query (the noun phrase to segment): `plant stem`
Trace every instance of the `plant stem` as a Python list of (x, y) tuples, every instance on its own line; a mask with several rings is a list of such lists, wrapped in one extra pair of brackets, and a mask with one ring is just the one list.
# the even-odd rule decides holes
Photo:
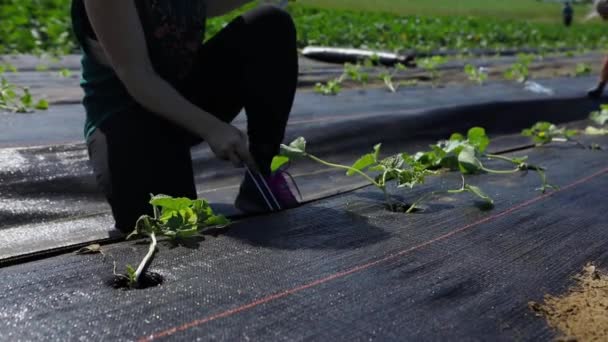
[(551, 188), (554, 189), (558, 188), (548, 183), (546, 175), (544, 171), (545, 170), (540, 167), (534, 166), (528, 166), (528, 170), (531, 170), (536, 171), (541, 179), (542, 184), (540, 190), (544, 193), (545, 193), (547, 189)]
[(424, 201), (440, 194), (458, 194), (462, 193), (466, 191), (463, 186), (463, 188), (455, 190), (453, 190), (435, 191), (422, 196), (412, 204), (410, 206), (406, 212), (408, 214), (415, 210), (418, 205), (419, 204)]
[(504, 156), (498, 155), (488, 154), (484, 156), (487, 157), (485, 158), (501, 160), (512, 163), (517, 165), (518, 163), (512, 159)]
[(442, 192), (438, 191), (435, 191), (437, 192), (432, 192), (425, 195), (424, 195), (417, 200), (413, 203), (410, 206), (406, 212), (408, 214), (412, 212), (418, 205), (420, 203)]
[(154, 232), (153, 232), (148, 235), (151, 239), (151, 243), (148, 252), (138, 267), (135, 274), (135, 282), (138, 283), (141, 275), (147, 267), (156, 250), (157, 244), (157, 242), (156, 237)]
[(350, 167), (338, 164), (331, 163), (318, 158), (313, 155), (309, 154), (306, 154), (306, 156), (315, 161), (326, 166), (345, 170), (354, 172), (360, 175), (366, 179), (372, 184), (377, 187), (384, 190), (385, 192), (384, 186), (383, 186), (378, 183), (372, 178), (363, 172), (357, 169)]
[(480, 169), (488, 173), (495, 174), (512, 174), (516, 173), (520, 171), (520, 169), (518, 168), (511, 170), (496, 170), (488, 169), (484, 167), (483, 167)]

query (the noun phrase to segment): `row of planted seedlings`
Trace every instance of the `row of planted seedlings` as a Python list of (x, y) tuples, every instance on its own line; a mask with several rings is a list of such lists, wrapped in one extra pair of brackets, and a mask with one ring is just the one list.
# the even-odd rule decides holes
[[(469, 130), (466, 136), (458, 133), (453, 133), (448, 140), (443, 140), (430, 146), (430, 150), (418, 152), (414, 154), (402, 153), (380, 158), (381, 144), (374, 146), (373, 151), (362, 156), (351, 165), (342, 165), (326, 161), (306, 151), (306, 140), (302, 136), (288, 145), (283, 145), (281, 155), (276, 157), (272, 167), (277, 168), (295, 159), (307, 158), (325, 166), (344, 170), (348, 176), (360, 176), (383, 193), (386, 207), (389, 211), (410, 213), (417, 211), (422, 203), (438, 195), (452, 195), (469, 193), (484, 201), (488, 207), (493, 207), (493, 199), (477, 186), (472, 185), (467, 182), (467, 176), (483, 173), (498, 174), (510, 174), (528, 171), (534, 171), (539, 174), (541, 181), (540, 190), (544, 192), (554, 187), (547, 182), (545, 171), (542, 167), (528, 163), (526, 157), (512, 158), (505, 156), (487, 153), (487, 147), (491, 143), (484, 128), (474, 127)], [(451, 190), (434, 191), (423, 196), (410, 204), (400, 202), (389, 192), (389, 184), (395, 181), (397, 188), (411, 189), (418, 185), (424, 184), (427, 177), (442, 174), (448, 172), (460, 172), (462, 182), (459, 187)], [(511, 168), (498, 170), (486, 167), (484, 163), (491, 160), (497, 160), (510, 164)]]
[[(440, 141), (430, 146), (429, 150), (412, 154), (400, 153), (381, 158), (381, 144), (375, 145), (370, 153), (364, 154), (351, 165), (343, 165), (324, 160), (308, 152), (305, 138), (301, 137), (296, 139), (288, 145), (282, 145), (280, 154), (273, 159), (272, 168), (274, 172), (294, 160), (306, 158), (327, 167), (343, 170), (347, 176), (359, 176), (367, 181), (384, 195), (384, 205), (390, 211), (410, 214), (421, 209), (422, 204), (439, 195), (456, 195), (468, 193), (482, 200), (487, 209), (492, 209), (494, 201), (480, 187), (472, 185), (467, 182), (468, 177), (484, 173), (502, 175), (531, 171), (536, 172), (540, 178), (540, 186), (537, 190), (545, 192), (556, 187), (548, 183), (544, 167), (529, 163), (527, 157), (511, 157), (488, 153), (487, 149), (491, 142), (484, 128), (475, 127), (468, 130), (466, 136), (458, 133), (452, 134), (449, 139)], [(157, 238), (162, 237), (168, 239), (172, 243), (178, 244), (185, 239), (193, 238), (210, 231), (227, 227), (231, 223), (225, 216), (215, 214), (207, 201), (203, 199), (174, 198), (158, 194), (150, 200), (153, 210), (153, 216), (142, 216), (137, 222), (134, 230), (127, 238), (148, 238), (150, 242), (148, 252), (137, 267), (126, 265), (125, 273), (116, 273), (116, 262), (114, 268), (115, 284), (120, 287), (135, 288), (146, 286), (146, 282), (159, 283), (156, 279), (160, 276), (146, 272), (157, 250)], [(589, 126), (584, 130), (575, 130), (557, 126), (548, 122), (540, 122), (521, 132), (523, 136), (532, 137), (537, 146), (553, 143), (568, 143), (587, 149), (599, 150), (600, 146), (596, 144), (588, 146), (575, 139), (576, 135), (608, 135), (608, 128), (603, 127), (608, 123), (608, 106), (602, 106), (600, 110), (591, 113), (590, 120), (600, 127)], [(397, 189), (411, 189), (424, 183), (427, 177), (436, 176), (448, 172), (455, 172), (460, 174), (462, 181), (459, 186), (449, 190), (433, 191), (421, 196), (410, 204), (403, 203), (395, 198), (388, 188), (391, 181), (397, 185)], [(490, 169), (483, 164), (492, 160), (505, 163), (506, 167), (502, 169)], [(101, 252), (100, 245), (92, 245), (81, 250), (80, 253), (94, 253)]]
[[(357, 84), (365, 85), (371, 82), (370, 74), (363, 70), (379, 66), (380, 64), (378, 55), (374, 55), (362, 63), (345, 63), (342, 75), (325, 83), (317, 83), (314, 88), (316, 92), (325, 95), (336, 95), (340, 93), (342, 89), (342, 85), (345, 81), (349, 80)], [(518, 54), (516, 61), (503, 72), (504, 79), (520, 83), (524, 83), (530, 79), (530, 66), (537, 57), (530, 54)], [(392, 69), (385, 67), (376, 77), (383, 82), (385, 86), (390, 92), (395, 93), (400, 87), (417, 85), (418, 81), (415, 79), (404, 81), (396, 81), (395, 78), (401, 73), (409, 69), (401, 63), (396, 63)], [(438, 85), (440, 78), (439, 68), (447, 62), (447, 58), (440, 56), (435, 56), (422, 59), (418, 62), (418, 66), (427, 73), (433, 87)], [(489, 79), (489, 72), (487, 68), (483, 67), (477, 67), (472, 64), (466, 64), (464, 67), (464, 72), (468, 80), (476, 84), (482, 85)], [(592, 70), (588, 64), (584, 63), (578, 63), (575, 68), (571, 76), (580, 76), (589, 75)]]
[[(47, 110), (49, 107), (49, 101), (43, 98), (35, 99), (28, 87), (15, 84), (9, 81), (7, 77), (7, 73), (18, 74), (19, 70), (13, 65), (8, 63), (0, 64), (0, 111), (5, 111), (17, 113), (31, 113), (37, 110)], [(56, 73), (56, 77), (67, 78), (71, 77), (72, 73), (69, 69), (63, 68)], [(49, 67), (43, 63), (36, 66), (36, 71), (43, 72), (48, 71)], [(53, 62), (58, 62), (58, 59), (52, 59)]]
[[(342, 84), (347, 80), (360, 84), (365, 85), (371, 82), (370, 74), (363, 70), (372, 68), (381, 65), (379, 55), (372, 55), (372, 57), (364, 60), (363, 63), (345, 63), (343, 72), (340, 76), (325, 83), (318, 82), (314, 88), (315, 92), (324, 95), (336, 95), (340, 93), (342, 89)], [(417, 84), (417, 80), (402, 81), (398, 82), (394, 80), (398, 74), (407, 70), (407, 67), (401, 63), (395, 63), (392, 68), (384, 67), (382, 71), (376, 77), (383, 82), (387, 89), (393, 93), (397, 92), (398, 88), (402, 86), (411, 86)], [(428, 75), (433, 85), (436, 86), (439, 79), (439, 67), (447, 62), (447, 58), (440, 56), (435, 56), (423, 59), (417, 65), (430, 74)]]
[[(319, 158), (307, 152), (305, 139), (300, 137), (288, 145), (282, 145), (280, 154), (274, 158), (272, 164), (273, 172), (295, 159), (308, 158), (325, 166), (344, 170), (348, 176), (360, 176), (379, 189), (384, 195), (386, 207), (390, 210), (411, 213), (423, 202), (441, 193), (436, 191), (426, 195), (409, 205), (396, 201), (389, 191), (388, 186), (390, 182), (396, 182), (399, 188), (411, 188), (424, 183), (426, 177), (438, 174), (447, 170), (461, 172), (463, 181), (459, 188), (442, 192), (446, 194), (458, 194), (468, 192), (480, 198), (491, 207), (494, 201), (479, 188), (466, 182), (465, 175), (485, 172), (490, 173), (513, 173), (528, 170), (538, 171), (542, 176), (542, 191), (550, 187), (546, 182), (542, 168), (526, 163), (525, 158), (512, 159), (507, 157), (488, 154), (486, 149), (490, 141), (483, 128), (477, 127), (469, 130), (466, 137), (460, 134), (453, 134), (450, 139), (431, 146), (431, 150), (413, 155), (402, 153), (380, 159), (381, 145), (376, 145), (371, 153), (365, 154), (350, 166), (336, 164)], [(127, 240), (138, 237), (150, 239), (148, 252), (137, 267), (126, 265), (124, 273), (118, 273), (114, 262), (114, 280), (116, 286), (131, 288), (145, 287), (147, 282), (154, 281), (155, 275), (147, 270), (157, 250), (157, 239), (162, 236), (177, 244), (181, 240), (187, 239), (203, 234), (206, 230), (224, 227), (230, 223), (226, 217), (215, 214), (205, 199), (194, 200), (157, 195), (149, 201), (153, 208), (153, 216), (145, 215), (139, 218), (132, 233), (128, 236)], [(482, 163), (482, 159), (500, 159), (516, 167), (508, 170), (494, 170), (486, 168)], [(95, 253), (101, 251), (99, 245), (93, 245), (78, 251), (82, 253)]]

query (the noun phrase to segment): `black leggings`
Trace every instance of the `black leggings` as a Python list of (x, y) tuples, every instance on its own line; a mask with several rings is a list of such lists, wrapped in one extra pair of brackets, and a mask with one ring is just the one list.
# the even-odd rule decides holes
[[(252, 155), (262, 170), (269, 170), (272, 157), (278, 153), (294, 98), (297, 83), (298, 67), (295, 27), (289, 14), (275, 7), (264, 6), (238, 17), (219, 33), (203, 45), (194, 70), (179, 91), (194, 104), (226, 122), (231, 122), (244, 107), (247, 115), (249, 142)], [(179, 197), (196, 198), (190, 147), (203, 141), (157, 115), (138, 107), (127, 111), (114, 114), (95, 130), (87, 142), (90, 157), (98, 184), (110, 204), (118, 229), (125, 232), (131, 231), (140, 215), (153, 213), (149, 204), (150, 194), (163, 194)]]

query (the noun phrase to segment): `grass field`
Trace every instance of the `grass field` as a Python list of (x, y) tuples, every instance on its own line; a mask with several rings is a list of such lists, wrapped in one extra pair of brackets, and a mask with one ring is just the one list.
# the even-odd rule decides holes
[[(608, 38), (605, 34), (608, 27), (598, 20), (585, 23), (577, 22), (572, 28), (565, 28), (561, 23), (561, 4), (536, 0), (309, 0), (298, 0), (290, 3), (289, 10), (294, 18), (298, 29), (298, 46), (323, 45), (400, 50), (436, 51), (448, 49), (466, 51), (473, 49), (511, 49), (521, 47), (595, 49), (608, 47)], [(69, 13), (70, 0), (0, 0), (0, 53), (40, 53), (47, 52), (59, 54), (70, 53), (77, 51), (71, 28)], [(233, 17), (244, 10), (242, 9), (225, 17), (208, 20), (208, 37), (217, 32)], [(587, 14), (589, 5), (580, 5), (575, 8), (579, 19)], [(256, 6), (251, 4), (244, 8)]]
[[(366, 0), (297, 0), (298, 4), (303, 6), (330, 9), (342, 9), (372, 12), (385, 12), (400, 15), (443, 16), (468, 16), (489, 17), (503, 19), (523, 19), (538, 22), (561, 22), (561, 16), (562, 4), (555, 2), (544, 2), (537, 0), (376, 0), (372, 1)], [(575, 5), (575, 15), (579, 20), (588, 14), (591, 6), (587, 4)]]

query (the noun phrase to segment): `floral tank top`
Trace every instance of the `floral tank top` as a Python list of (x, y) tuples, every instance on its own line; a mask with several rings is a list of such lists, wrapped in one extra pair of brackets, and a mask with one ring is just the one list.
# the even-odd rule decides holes
[[(206, 10), (206, 0), (130, 0), (135, 2), (145, 34), (148, 51), (155, 70), (161, 77), (177, 87), (193, 68), (199, 50), (204, 39)], [(81, 85), (85, 94), (83, 102), (87, 115), (85, 125), (85, 135), (86, 139), (111, 115), (125, 110), (136, 104), (112, 69), (96, 62), (87, 49), (86, 38), (96, 40), (95, 34), (91, 26), (82, 0), (72, 0), (72, 20), (74, 32), (82, 48), (82, 73)]]

